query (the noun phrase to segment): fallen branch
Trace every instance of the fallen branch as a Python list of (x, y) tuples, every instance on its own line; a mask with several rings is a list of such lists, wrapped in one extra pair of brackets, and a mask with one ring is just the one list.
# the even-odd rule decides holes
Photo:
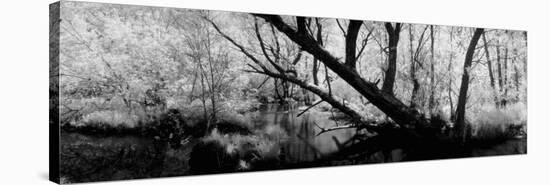
[(357, 128), (358, 126), (354, 124), (350, 124), (338, 126), (327, 128), (320, 127), (318, 124), (314, 123), (321, 131), (315, 135), (318, 136), (326, 132), (337, 130), (344, 129)]
[(269, 80), (269, 76), (266, 76), (264, 80), (257, 88), (258, 89), (259, 89)]
[(313, 104), (298, 114), (297, 117), (299, 117), (306, 112), (315, 106), (323, 102), (323, 100), (319, 100), (319, 101)]

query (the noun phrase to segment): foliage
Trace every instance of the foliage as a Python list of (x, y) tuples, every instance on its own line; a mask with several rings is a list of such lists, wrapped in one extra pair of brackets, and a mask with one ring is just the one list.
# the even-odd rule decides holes
[[(191, 168), (195, 170), (195, 173), (208, 173), (230, 171), (246, 170), (251, 169), (254, 164), (262, 165), (262, 163), (270, 160), (276, 158), (280, 151), (279, 142), (288, 137), (282, 128), (277, 125), (271, 125), (261, 129), (252, 130), (252, 134), (232, 133), (224, 133), (215, 128), (198, 144), (192, 150), (190, 162)], [(212, 164), (213, 160), (216, 163)]]
[(518, 104), (511, 105), (503, 109), (497, 109), (492, 106), (488, 106), (484, 108), (472, 122), (472, 137), (478, 139), (507, 139), (524, 135), (526, 130), (527, 119), (527, 113), (525, 105), (520, 103), (516, 103)]

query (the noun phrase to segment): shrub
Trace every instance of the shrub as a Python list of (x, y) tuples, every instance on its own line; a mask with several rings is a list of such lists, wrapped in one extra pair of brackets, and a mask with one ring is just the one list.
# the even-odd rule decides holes
[(136, 127), (139, 120), (138, 116), (125, 113), (117, 111), (111, 111), (109, 110), (105, 111), (99, 111), (93, 112), (82, 117), (82, 121), (75, 126), (80, 126), (84, 125), (86, 126), (90, 126), (94, 125), (104, 127), (118, 128), (122, 127), (127, 128), (132, 128)]

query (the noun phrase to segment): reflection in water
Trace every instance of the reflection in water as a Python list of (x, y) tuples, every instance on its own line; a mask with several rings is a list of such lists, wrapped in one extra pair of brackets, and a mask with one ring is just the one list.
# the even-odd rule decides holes
[[(178, 176), (191, 174), (189, 168), (189, 159), (191, 151), (199, 139), (192, 139), (184, 144), (181, 148), (173, 149), (166, 143), (151, 138), (132, 136), (114, 136), (104, 137), (62, 132), (60, 143), (61, 147), (60, 162), (62, 177), (70, 179), (66, 182), (78, 182), (108, 180), (142, 178), (169, 176)], [(316, 125), (326, 128), (336, 125), (334, 121), (328, 118), (332, 115), (326, 112), (310, 111), (298, 117), (297, 116), (301, 111), (298, 105), (265, 104), (261, 106), (259, 111), (247, 114), (256, 130), (266, 130), (265, 127), (279, 126), (287, 133), (288, 137), (276, 139), (279, 150), (274, 150), (273, 156), (277, 156), (279, 164), (288, 164), (289, 167), (300, 166), (302, 162), (309, 162), (324, 158), (330, 154), (337, 151), (338, 147), (335, 141), (343, 142), (347, 141), (357, 133), (354, 129), (344, 129), (327, 132), (317, 136), (320, 130)], [(471, 156), (501, 155), (526, 152), (526, 139), (516, 140), (489, 148), (473, 149)], [(392, 161), (401, 161), (404, 152), (397, 148), (385, 154), (379, 153), (374, 154), (373, 162), (386, 162), (387, 155), (391, 155)], [(338, 163), (330, 163), (329, 165), (335, 165)]]
[(194, 143), (189, 141), (185, 146), (178, 149), (173, 149), (165, 142), (159, 142), (153, 139), (143, 137), (131, 136), (112, 136), (102, 137), (92, 136), (75, 133), (68, 133), (61, 131), (60, 144), (60, 170), (62, 181), (66, 183), (108, 180), (112, 180), (144, 178), (167, 176), (185, 175), (188, 170), (187, 163), (189, 154)]
[[(188, 162), (192, 148), (199, 140), (194, 139), (178, 149), (173, 149), (165, 143), (151, 138), (134, 136), (92, 136), (75, 133), (62, 132), (60, 144), (61, 148), (61, 174), (69, 180), (65, 182), (78, 182), (123, 179), (144, 178), (166, 176), (176, 176), (189, 174)], [(355, 131), (353, 129), (333, 131), (316, 136), (320, 130), (314, 125), (317, 124), (322, 127), (327, 127), (335, 123), (329, 119), (330, 114), (310, 111), (298, 117), (299, 110), (297, 105), (288, 105), (266, 104), (261, 106), (260, 110), (246, 115), (250, 118), (256, 129), (261, 130), (267, 126), (279, 126), (287, 133), (288, 137), (282, 138), (276, 138), (279, 148), (276, 154), (281, 163), (292, 164), (319, 159), (326, 154), (336, 151), (337, 147), (332, 138), (334, 137), (343, 142), (353, 136)]]
[(334, 121), (329, 119), (330, 114), (320, 112), (310, 111), (298, 117), (297, 116), (301, 111), (298, 109), (299, 105), (295, 104), (291, 105), (266, 104), (261, 106), (258, 112), (248, 114), (257, 128), (261, 128), (270, 125), (278, 125), (286, 131), (289, 137), (280, 140), (281, 151), (281, 155), (287, 163), (295, 163), (315, 160), (326, 154), (334, 152), (338, 149), (333, 137), (340, 141), (345, 141), (352, 137), (355, 133), (355, 129), (346, 129), (329, 132), (316, 136), (320, 131), (316, 124), (322, 127), (329, 127), (335, 125)]

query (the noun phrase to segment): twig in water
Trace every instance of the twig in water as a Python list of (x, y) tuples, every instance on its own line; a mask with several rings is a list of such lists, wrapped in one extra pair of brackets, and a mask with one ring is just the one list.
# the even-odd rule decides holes
[(323, 100), (319, 100), (319, 101), (313, 104), (298, 114), (297, 117), (299, 117), (310, 109), (319, 104), (322, 102), (323, 102)]

